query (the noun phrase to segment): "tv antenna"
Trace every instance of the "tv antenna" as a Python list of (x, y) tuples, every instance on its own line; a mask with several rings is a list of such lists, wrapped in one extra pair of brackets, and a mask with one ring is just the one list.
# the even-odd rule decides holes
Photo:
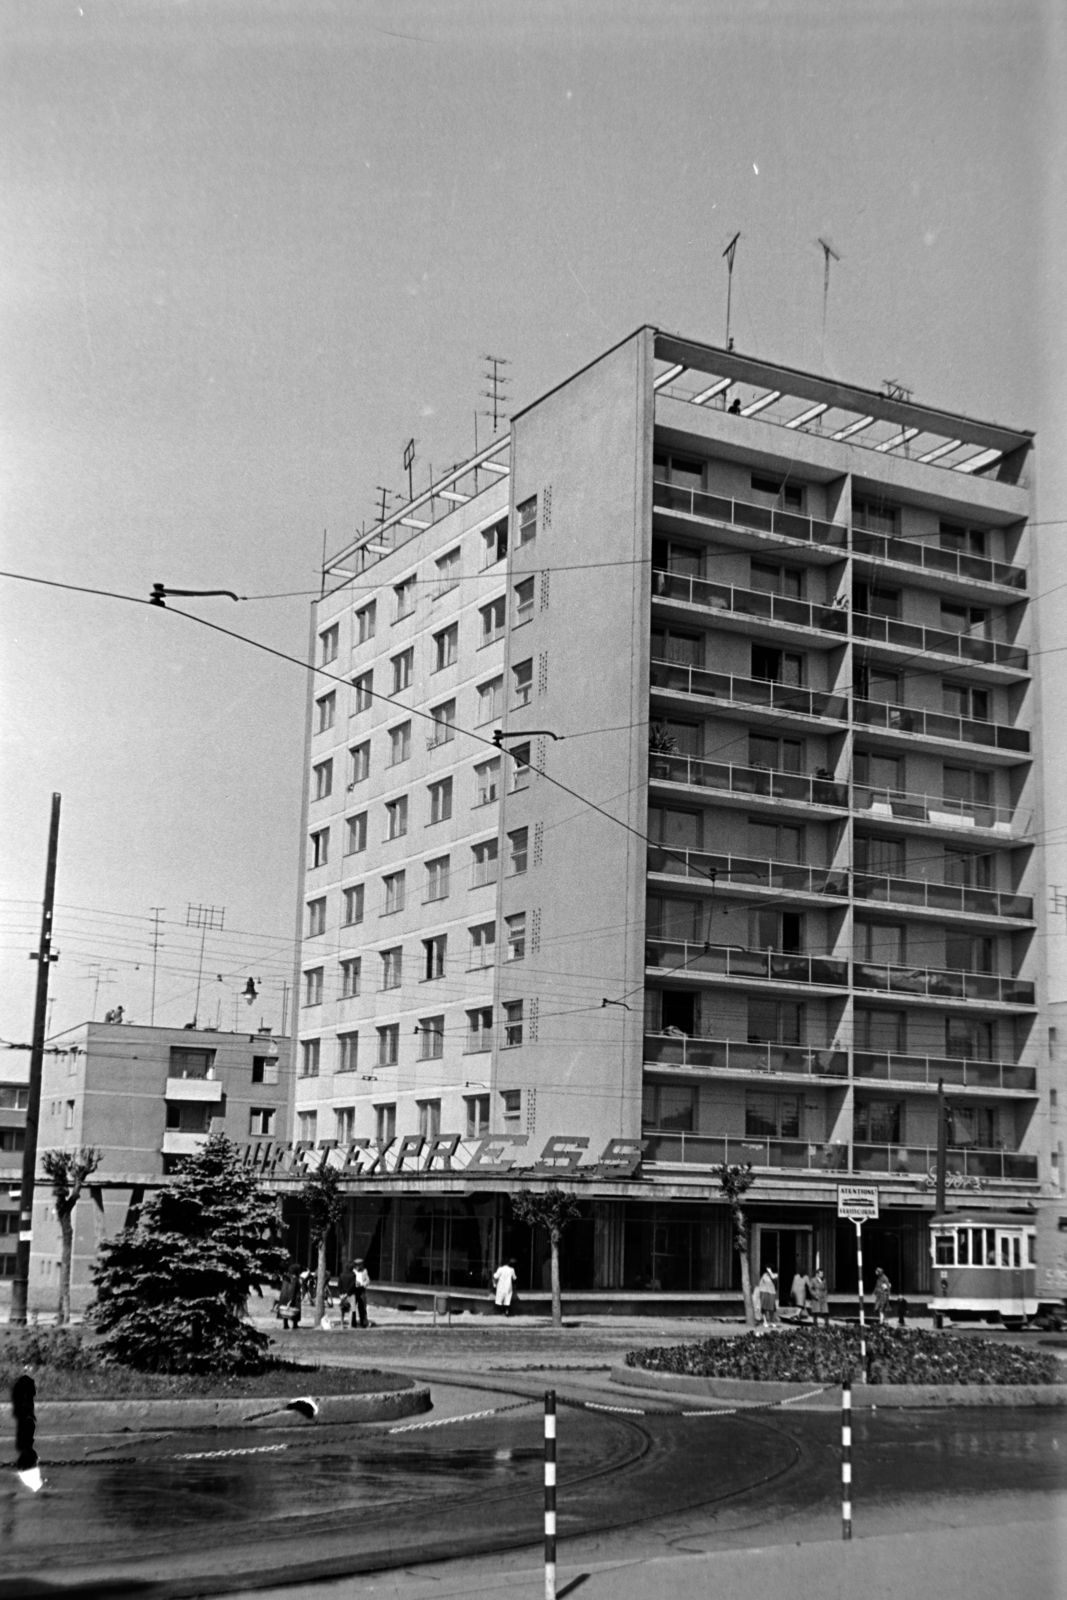
[(381, 497), (381, 502), (378, 519), (380, 524), (384, 524), (386, 513), (387, 500), (390, 492), (385, 486), (376, 486), (376, 491)]
[(156, 998), (156, 986), (158, 951), (161, 942), (159, 928), (162, 913), (165, 907), (151, 906), (153, 926), (152, 955), (152, 985), (151, 996), (150, 1025), (154, 1025), (154, 1018)]
[(409, 495), (409, 503), (413, 498), (413, 466), (415, 458), (415, 441), (412, 437), (405, 446), (403, 454), (403, 466), (408, 475)]
[(741, 235), (740, 229), (733, 237), (723, 252), (723, 258), (727, 260), (728, 276), (728, 286), (726, 324), (726, 348), (728, 352), (732, 347), (730, 334), (732, 291), (732, 277), (737, 246)]
[(882, 385), (885, 396), (891, 400), (910, 403), (913, 392), (914, 391), (894, 379), (883, 378)]
[(483, 396), (492, 401), (492, 410), (484, 414), (492, 417), (494, 437), (497, 433), (501, 404), (506, 397), (503, 392), (510, 380), (499, 371), (501, 367), (511, 363), (507, 358), (500, 358), (487, 354), (483, 359), (488, 363), (491, 370), (485, 372), (484, 377), (491, 387), (483, 392)]
[(825, 341), (827, 318), (828, 295), (830, 279), (830, 259), (840, 262), (841, 256), (834, 248), (829, 240), (820, 236), (817, 242), (824, 255), (824, 283), (821, 354), (820, 365), (825, 369)]
[(186, 926), (192, 926), (200, 930), (202, 935), (199, 958), (197, 990), (194, 1010), (193, 1027), (197, 1027), (205, 944), (207, 931), (222, 931), (224, 925), (225, 907), (206, 906), (189, 904), (187, 908)]

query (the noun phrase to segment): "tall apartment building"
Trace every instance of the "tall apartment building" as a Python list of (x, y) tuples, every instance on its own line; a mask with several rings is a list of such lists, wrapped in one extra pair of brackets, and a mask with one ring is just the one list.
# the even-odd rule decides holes
[[(913, 1295), (928, 1290), (938, 1080), (949, 1094), (949, 1184), (977, 1205), (1028, 1206), (1059, 1189), (1038, 1017), (1044, 994), (1035, 849), (1042, 827), (1030, 603), (1030, 435), (644, 328), (518, 414), (508, 434), (333, 558), (330, 590), (314, 609), (303, 879), (295, 1132), (306, 1140), (377, 1143), (387, 1154), (357, 1179), (351, 1234), (383, 1281), (479, 1285), (502, 1250), (516, 1248), (504, 1196), (553, 1135), (586, 1138), (591, 1163), (612, 1139), (647, 1141), (638, 1171), (589, 1166), (565, 1268), (575, 1289), (726, 1292), (738, 1281), (727, 1216), (710, 1168), (723, 1161), (753, 1163), (754, 1254), (789, 1277), (818, 1257), (840, 1292), (856, 1285), (852, 1227), (836, 1222), (837, 1183), (876, 1182), (882, 1217), (868, 1232), (866, 1259)], [(517, 1138), (508, 1161), (458, 1174), (415, 1158), (443, 1136)], [(541, 1264), (526, 1251), (521, 1270), (539, 1288)]]

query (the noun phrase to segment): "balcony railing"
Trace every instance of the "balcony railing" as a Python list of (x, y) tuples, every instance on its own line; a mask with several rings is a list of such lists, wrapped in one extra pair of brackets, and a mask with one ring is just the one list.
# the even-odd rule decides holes
[(718, 583), (660, 569), (653, 569), (652, 592), (654, 598), (673, 599), (714, 611), (728, 611), (757, 618), (840, 634), (847, 633), (848, 620), (847, 611), (836, 607), (812, 604), (798, 599)]
[(652, 687), (690, 694), (740, 705), (821, 718), (831, 718), (843, 721), (847, 718), (847, 700), (843, 697), (784, 683), (717, 673), (693, 666), (655, 660), (651, 663), (650, 680)]
[(794, 513), (714, 495), (656, 480), (653, 486), (653, 506), (734, 527), (773, 533), (786, 538), (843, 549), (847, 546), (847, 528), (843, 525), (834, 524)]
[(652, 872), (777, 889), (840, 896), (848, 896), (848, 871), (814, 867), (765, 859), (716, 854), (689, 849), (673, 850), (652, 846), (648, 849), (647, 870)]
[(856, 784), (853, 793), (854, 809), (862, 811), (871, 811), (903, 821), (922, 821), (957, 827), (979, 827), (1009, 831), (1014, 814), (1012, 808), (970, 800), (921, 794)]
[(954, 576), (974, 579), (1016, 589), (1026, 589), (1026, 574), (1024, 569), (984, 558), (942, 548), (937, 544), (895, 538), (854, 527), (851, 536), (852, 549), (856, 554), (872, 556), (881, 561), (891, 561)]
[(983, 1089), (1035, 1090), (1037, 1069), (998, 1061), (963, 1058), (920, 1057), (889, 1053), (879, 1053), (856, 1051), (853, 1058), (853, 1074), (858, 1079), (914, 1083), (935, 1087), (940, 1079), (948, 1086)]
[[(946, 1171), (950, 1179), (987, 1179), (1033, 1182), (1038, 1181), (1038, 1160), (1036, 1156), (1000, 1150), (950, 1148), (947, 1153)], [(854, 1143), (852, 1170), (859, 1173), (883, 1173), (905, 1177), (920, 1177), (932, 1185), (936, 1178), (937, 1148)]]
[(852, 619), (852, 630), (855, 636), (873, 641), (902, 645), (926, 653), (937, 653), (954, 657), (960, 660), (1005, 665), (1025, 671), (1028, 666), (1028, 654), (1026, 650), (1001, 641), (965, 633), (958, 633), (905, 623), (891, 618), (854, 611)]
[(1008, 726), (895, 704), (853, 698), (853, 713), (855, 722), (864, 726), (877, 727), (942, 739), (972, 743), (994, 748), (1030, 752), (1030, 735), (1028, 731)]
[(842, 808), (848, 805), (847, 787), (825, 778), (796, 773), (713, 762), (690, 756), (668, 755), (650, 751), (650, 779), (740, 794)]
[(763, 1073), (845, 1078), (848, 1074), (847, 1052), (822, 1048), (717, 1040), (667, 1033), (644, 1035), (644, 1061), (646, 1065), (666, 1065)]
[[(815, 1173), (870, 1172), (920, 1180), (932, 1186), (936, 1176), (936, 1148), (854, 1144), (852, 1164), (849, 1168), (847, 1145), (787, 1139), (724, 1137), (644, 1128), (643, 1135), (647, 1141), (644, 1162), (712, 1166), (750, 1163), (757, 1168), (802, 1170)], [(948, 1153), (947, 1171), (951, 1181), (988, 1179), (1022, 1182), (1038, 1182), (1038, 1157), (1014, 1152), (952, 1148)]]
[(879, 902), (919, 906), (932, 909), (1026, 919), (1033, 919), (1033, 902), (1031, 898), (992, 890), (893, 877), (855, 873), (853, 877), (853, 892), (856, 898)]
[(1034, 1005), (1034, 983), (1000, 975), (856, 961), (853, 967), (853, 987), (860, 989), (942, 998)]
[(704, 944), (693, 941), (658, 939), (646, 939), (646, 963), (648, 967), (672, 970), (684, 969), (695, 974), (711, 973), (736, 978), (751, 978), (777, 982), (846, 986), (848, 982), (848, 962), (823, 956)]

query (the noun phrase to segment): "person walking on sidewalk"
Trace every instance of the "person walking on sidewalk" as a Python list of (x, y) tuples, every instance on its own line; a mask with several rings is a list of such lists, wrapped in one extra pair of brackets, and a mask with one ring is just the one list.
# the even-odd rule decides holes
[(810, 1280), (810, 1305), (813, 1322), (816, 1327), (820, 1316), (824, 1317), (826, 1327), (829, 1328), (830, 1320), (828, 1306), (828, 1288), (825, 1274), (819, 1266)]
[(358, 1313), (358, 1324), (361, 1329), (366, 1329), (368, 1325), (367, 1294), (371, 1281), (363, 1259), (358, 1257), (353, 1263), (354, 1279), (354, 1301), (352, 1322), (355, 1327), (355, 1318)]
[(764, 1270), (759, 1284), (761, 1318), (764, 1326), (769, 1326), (777, 1320), (777, 1273), (768, 1265)]
[(497, 1314), (511, 1315), (517, 1274), (515, 1261), (512, 1259), (498, 1266), (493, 1275), (493, 1282), (495, 1293), (495, 1304)]
[(880, 1266), (876, 1271), (874, 1290), (874, 1309), (879, 1323), (883, 1325), (891, 1296), (891, 1284), (884, 1270)]
[(338, 1279), (338, 1286), (340, 1321), (340, 1326), (343, 1331), (345, 1324), (345, 1318), (351, 1313), (351, 1324), (355, 1326), (355, 1316), (353, 1310), (356, 1286), (355, 1263), (350, 1261), (342, 1270)]
[(291, 1261), (281, 1281), (276, 1312), (283, 1323), (283, 1331), (288, 1332), (291, 1321), (294, 1329), (300, 1326), (301, 1315), (302, 1288), (299, 1270), (295, 1262)]

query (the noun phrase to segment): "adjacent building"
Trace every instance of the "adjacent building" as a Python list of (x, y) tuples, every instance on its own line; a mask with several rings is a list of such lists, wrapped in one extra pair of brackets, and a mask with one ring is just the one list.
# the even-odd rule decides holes
[(29, 1090), (29, 1052), (8, 1047), (0, 1068), (0, 1303), (10, 1301), (11, 1285), (15, 1275), (19, 1220), (19, 1196)]

